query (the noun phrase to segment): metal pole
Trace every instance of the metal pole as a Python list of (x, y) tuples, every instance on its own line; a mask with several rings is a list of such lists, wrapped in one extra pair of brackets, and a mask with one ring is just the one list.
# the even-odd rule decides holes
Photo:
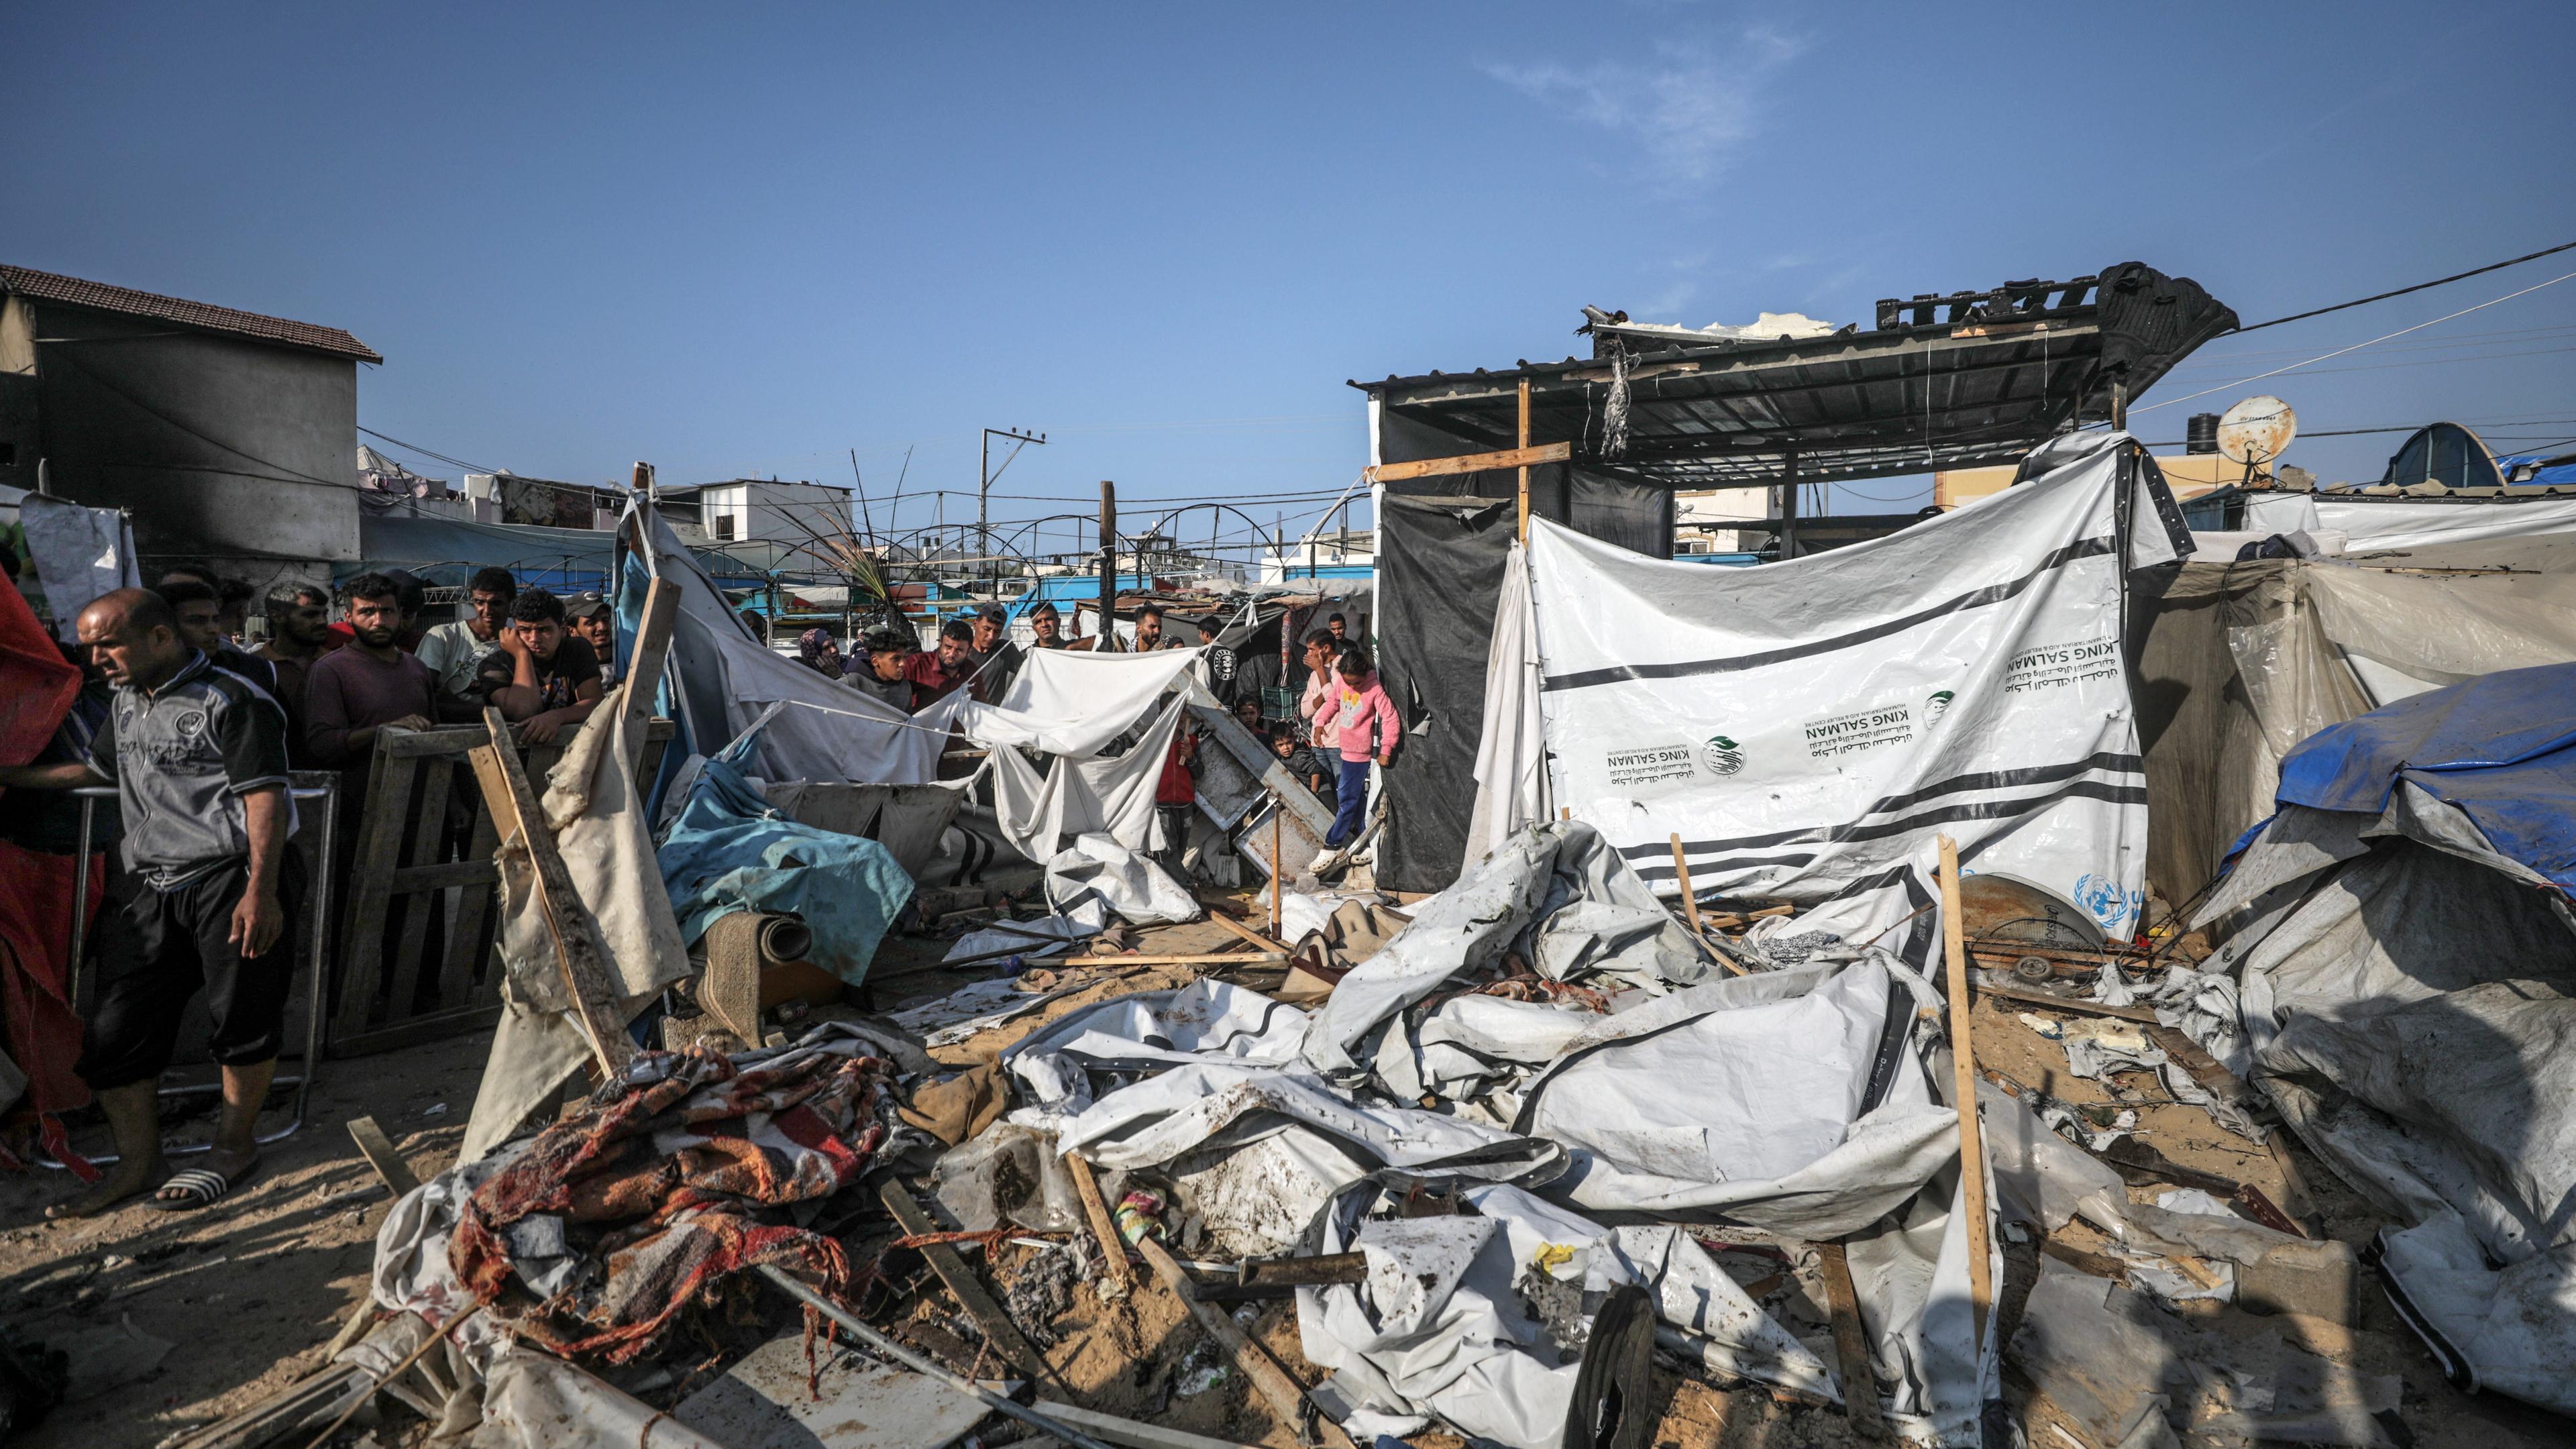
[(1101, 485), (1100, 535), (1101, 562), (1099, 606), (1100, 610), (1099, 637), (1094, 650), (1102, 652), (1117, 652), (1118, 644), (1114, 626), (1117, 568), (1117, 539), (1114, 482), (1104, 479)]
[(71, 920), (67, 972), (67, 998), (73, 1010), (79, 1013), (82, 970), (87, 935), (90, 859), (93, 852), (94, 809), (97, 797), (84, 788), (76, 792), (80, 802), (76, 859), (78, 863), (74, 885), (73, 915)]
[(869, 1348), (982, 1403), (991, 1409), (1027, 1424), (1080, 1449), (1108, 1449), (1098, 1441), (1038, 1411), (1027, 1408), (903, 1346), (771, 1264), (761, 1264), (757, 1270), (767, 1280), (800, 1302), (857, 1336)]
[(1797, 525), (1799, 517), (1798, 478), (1799, 455), (1793, 446), (1784, 453), (1782, 520), (1778, 556), (1782, 560), (1798, 556)]

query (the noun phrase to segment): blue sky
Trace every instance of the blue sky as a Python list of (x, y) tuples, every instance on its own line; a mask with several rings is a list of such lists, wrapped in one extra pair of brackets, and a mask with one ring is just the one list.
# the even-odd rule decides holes
[[(598, 482), (646, 457), (673, 483), (748, 473), (847, 481), (853, 447), (880, 510), (910, 455), (904, 523), (930, 521), (929, 488), (972, 489), (980, 426), (1046, 430), (997, 487), (1005, 519), (1090, 507), (1105, 477), (1130, 501), (1307, 497), (1340, 489), (1365, 459), (1361, 400), (1344, 379), (1565, 355), (1585, 302), (1694, 326), (1786, 309), (1866, 325), (1874, 298), (2082, 274), (2132, 257), (2200, 281), (2252, 322), (2576, 239), (2576, 92), (2563, 82), (2576, 9), (2563, 4), (2071, 6), (1559, 4), (1394, 6), (445, 7), (13, 5), (0, 26), (11, 61), (13, 144), (0, 153), (0, 259), (349, 328), (389, 358), (361, 380), (361, 424), (486, 466)], [(2509, 446), (2576, 435), (2576, 280), (2291, 375), (2236, 389), (2231, 382), (2576, 271), (2575, 252), (2399, 301), (2211, 345), (2141, 404), (2212, 386), (2212, 398), (2139, 414), (2147, 439), (2180, 438), (2183, 414), (2262, 389), (2290, 398), (2310, 431), (2465, 418)], [(2376, 474), (2395, 437), (2309, 438), (2289, 455), (2327, 480)], [(1917, 502), (1923, 483), (1888, 480), (1837, 489), (1841, 512)]]

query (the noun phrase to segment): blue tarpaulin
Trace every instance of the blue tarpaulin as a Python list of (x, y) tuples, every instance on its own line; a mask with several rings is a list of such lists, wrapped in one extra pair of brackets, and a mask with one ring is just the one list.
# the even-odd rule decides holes
[(2465, 813), (2498, 853), (2521, 862), (2567, 890), (2576, 890), (2576, 663), (2503, 671), (2405, 699), (2320, 731), (2292, 750), (2282, 761), (2277, 802), (2327, 810), (2376, 814), (2386, 809), (2399, 779), (2408, 781)]
[(875, 841), (800, 824), (774, 811), (739, 766), (758, 734), (750, 730), (702, 767), (657, 856), (684, 940), (694, 944), (717, 918), (735, 909), (782, 913), (798, 916), (814, 933), (811, 960), (853, 985), (863, 982), (878, 944), (914, 891), (914, 883), (886, 847)]

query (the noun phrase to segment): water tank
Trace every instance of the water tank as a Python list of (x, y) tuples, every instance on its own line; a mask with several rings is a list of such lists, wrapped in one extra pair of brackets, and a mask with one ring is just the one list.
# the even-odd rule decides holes
[(2205, 412), (2189, 416), (2187, 427), (2186, 451), (2190, 454), (2213, 454), (2218, 452), (2217, 432), (2221, 419), (2220, 414)]

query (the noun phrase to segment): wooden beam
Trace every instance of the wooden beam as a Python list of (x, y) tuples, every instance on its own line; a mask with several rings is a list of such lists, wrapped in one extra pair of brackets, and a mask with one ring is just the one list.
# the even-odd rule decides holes
[(1977, 1095), (1957, 846), (1951, 836), (1938, 837), (1941, 901), (1956, 1101), (1962, 1169), (1963, 1206), (1966, 1212), (1971, 1294), (1971, 1345), (1976, 1346), (1990, 1322), (1993, 1297), (1987, 1221), (1986, 1172)]
[[(1529, 379), (1525, 376), (1518, 381), (1517, 396), (1516, 451), (1526, 453), (1530, 448), (1531, 420), (1531, 396)], [(1521, 463), (1517, 470), (1517, 539), (1526, 546), (1528, 536), (1530, 473), (1528, 463)]]
[(628, 718), (641, 723), (654, 715), (659, 682), (665, 670), (680, 602), (681, 586), (671, 579), (655, 578), (649, 586), (634, 645), (624, 677), (627, 687), (624, 706)]
[[(1301, 1427), (1307, 1413), (1304, 1391), (1262, 1347), (1252, 1341), (1224, 1309), (1199, 1301), (1187, 1276), (1168, 1250), (1149, 1233), (1135, 1245), (1167, 1290), (1182, 1301), (1205, 1333), (1230, 1355), (1236, 1367), (1269, 1404), (1278, 1425), (1289, 1430), (1301, 1442), (1310, 1442)], [(1328, 1418), (1321, 1421), (1329, 1440), (1349, 1443)]]
[(498, 836), (505, 845), (514, 834), (525, 844), (533, 870), (536, 905), (545, 921), (577, 1023), (584, 1029), (603, 1072), (613, 1076), (632, 1060), (636, 1049), (624, 1029), (596, 922), (578, 896), (519, 759), (509, 727), (497, 709), (484, 708), (487, 742), (472, 753), (473, 764)]
[(1843, 1400), (1852, 1435), (1857, 1439), (1874, 1442), (1886, 1438), (1883, 1410), (1843, 1242), (1819, 1243), (1819, 1270), (1843, 1382)]
[(1023, 958), (1023, 965), (1029, 967), (1116, 965), (1123, 966), (1241, 964), (1285, 961), (1288, 953), (1283, 950), (1271, 949), (1253, 952), (1175, 954), (1169, 955), (1087, 954)]
[(1092, 1230), (1107, 1272), (1117, 1289), (1115, 1296), (1123, 1296), (1133, 1285), (1134, 1281), (1123, 1240), (1118, 1232), (1089, 1162), (1078, 1154), (1068, 1152), (1061, 1159), (1074, 1183), (1087, 1221)]
[(2015, 1002), (2082, 1015), (2102, 1016), (2146, 1024), (2159, 1024), (2159, 1019), (2152, 1009), (2132, 1006), (2115, 1006), (2093, 1001), (2072, 999), (2046, 992), (2003, 986), (1974, 983), (1971, 987), (1976, 993)]
[(1729, 972), (1738, 976), (1750, 974), (1746, 968), (1709, 945), (1698, 906), (1681, 836), (1678, 832), (1670, 834), (1670, 845), (1676, 869), (1678, 885), (1686, 917), (1686, 923), (1694, 944)]
[(1486, 453), (1377, 465), (1366, 470), (1366, 481), (1374, 483), (1525, 467), (1540, 464), (1567, 462), (1571, 460), (1571, 442), (1561, 442)]
[[(1070, 1392), (1069, 1388), (1022, 1334), (954, 1247), (940, 1242), (919, 1249), (942, 1281), (976, 1323), (996, 1352), (1033, 1378), (1045, 1378)], [(925, 1236), (942, 1230), (899, 1183), (889, 1179), (879, 1186), (879, 1199), (909, 1236)]]

